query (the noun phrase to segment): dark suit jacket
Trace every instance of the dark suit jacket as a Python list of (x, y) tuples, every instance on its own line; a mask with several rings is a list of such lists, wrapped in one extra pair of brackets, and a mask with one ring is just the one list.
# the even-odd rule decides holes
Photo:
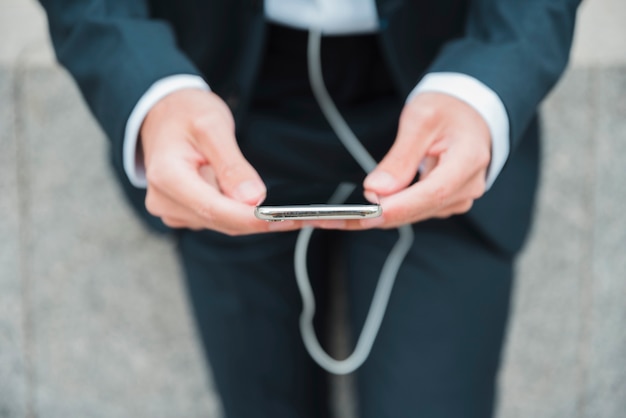
[[(538, 139), (536, 113), (538, 105), (558, 79), (567, 62), (579, 0), (376, 0), (380, 21), (380, 40), (399, 93), (405, 97), (425, 72), (446, 71), (465, 73), (481, 81), (497, 93), (505, 105), (510, 121), (511, 155), (503, 171), (490, 191), (476, 203), (466, 218), (484, 237), (506, 253), (511, 253), (519, 249), (528, 230), (538, 169)], [(58, 59), (75, 78), (90, 108), (111, 140), (114, 165), (132, 203), (153, 226), (163, 225), (146, 213), (143, 206), (144, 192), (130, 186), (122, 168), (122, 143), (126, 121), (136, 102), (155, 81), (170, 75), (182, 73), (201, 75), (230, 106), (237, 121), (244, 117), (251, 85), (261, 57), (265, 28), (262, 0), (40, 0), (48, 13), (50, 31)]]

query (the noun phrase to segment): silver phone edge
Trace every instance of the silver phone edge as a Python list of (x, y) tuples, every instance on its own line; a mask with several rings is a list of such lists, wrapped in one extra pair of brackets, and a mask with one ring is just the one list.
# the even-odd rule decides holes
[(347, 220), (373, 218), (382, 215), (382, 207), (376, 204), (368, 205), (343, 205), (321, 205), (317, 206), (313, 205), (275, 206), (257, 206), (254, 212), (255, 216), (259, 219), (267, 221), (301, 220)]

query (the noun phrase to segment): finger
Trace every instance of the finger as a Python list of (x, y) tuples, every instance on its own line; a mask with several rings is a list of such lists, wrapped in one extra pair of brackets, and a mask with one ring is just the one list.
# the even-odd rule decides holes
[[(154, 167), (149, 173), (149, 192), (146, 205), (151, 205), (153, 200), (161, 205), (156, 213), (163, 216), (164, 221), (170, 223), (172, 227), (183, 227), (193, 229), (209, 228), (231, 235), (237, 235), (264, 232), (286, 231), (298, 229), (302, 227), (301, 223), (289, 221), (275, 223), (258, 220), (253, 214), (254, 208), (248, 205), (237, 202), (224, 196), (217, 188), (214, 171), (210, 165), (202, 165), (195, 171), (188, 165), (159, 167), (157, 160)], [(230, 205), (235, 205), (240, 210), (234, 210)], [(157, 175), (151, 173), (160, 173)]]
[[(161, 217), (161, 219), (165, 225), (171, 228), (178, 229), (184, 228), (186, 229), (199, 230), (206, 229), (203, 220), (195, 216), (184, 215), (184, 217), (166, 216)], [(265, 222), (264, 228), (256, 232), (279, 232), (295, 230), (299, 229), (303, 226), (293, 221), (282, 221), (280, 222)], [(239, 233), (245, 233), (248, 231), (232, 231), (233, 236)]]
[[(161, 219), (166, 226), (177, 229), (183, 228), (187, 229), (198, 230), (206, 229), (207, 227), (202, 219), (196, 216), (183, 215), (183, 217), (170, 216), (162, 216)], [(259, 231), (228, 230), (226, 229), (219, 232), (229, 233), (232, 235), (238, 235), (247, 233), (262, 232), (279, 232), (295, 230), (302, 228), (302, 225), (293, 221), (283, 221), (279, 222), (264, 222)]]
[(363, 230), (376, 228), (383, 229), (388, 229), (400, 227), (400, 226), (414, 223), (431, 218), (437, 218), (444, 219), (456, 215), (460, 215), (466, 213), (471, 210), (474, 202), (472, 199), (468, 199), (438, 210), (436, 214), (426, 214), (411, 221), (407, 222), (399, 218), (392, 216), (386, 217), (381, 217), (373, 219), (366, 219), (358, 221), (350, 221), (344, 225), (341, 229), (346, 230)]
[(427, 178), (398, 193), (384, 198), (382, 202), (387, 220), (385, 226), (395, 226), (419, 221), (440, 215), (447, 215), (446, 209), (457, 205), (469, 199), (474, 201), (484, 190), (484, 170), (479, 169), (464, 161), (463, 152), (460, 147), (456, 151), (451, 150), (441, 155), (438, 164), (429, 173)]
[(296, 230), (300, 229), (304, 227), (303, 223), (300, 221), (294, 221), (290, 220), (288, 221), (280, 221), (276, 222), (272, 221), (263, 221), (267, 224), (264, 231), (271, 232), (283, 232)]
[(213, 169), (220, 188), (224, 194), (240, 202), (253, 205), (265, 198), (266, 192), (265, 185), (258, 174), (245, 158), (241, 152), (235, 138), (233, 130), (229, 124), (224, 121), (220, 112), (215, 112), (199, 119), (194, 122), (193, 133), (197, 146), (202, 154), (207, 158)]
[(394, 193), (410, 184), (415, 177), (420, 163), (424, 157), (428, 148), (434, 141), (438, 134), (438, 116), (432, 108), (427, 106), (422, 106), (417, 97), (404, 108), (401, 116), (397, 135), (393, 145), (389, 151), (377, 166), (366, 178), (364, 182), (365, 189), (370, 190), (384, 196)]
[(345, 229), (348, 221), (346, 220), (311, 220), (303, 222), (303, 226), (308, 227), (312, 227), (320, 229), (327, 229), (332, 230)]
[(425, 180), (433, 169), (435, 168), (438, 162), (438, 158), (439, 157), (426, 155), (420, 164), (420, 180)]
[(147, 174), (149, 186), (155, 187), (172, 201), (192, 212), (195, 216), (199, 217), (205, 227), (229, 234), (250, 233), (266, 230), (266, 225), (254, 217), (252, 207), (229, 198), (225, 196), (215, 187), (209, 184), (202, 178), (197, 169), (183, 160), (171, 161), (161, 164), (156, 159)]
[(215, 187), (219, 187), (218, 184), (216, 175), (214, 170), (211, 165), (206, 164), (199, 167), (198, 171), (203, 180), (209, 184), (213, 185)]
[(347, 220), (307, 221), (304, 226), (312, 226), (316, 228), (323, 229), (352, 230), (360, 230), (384, 227), (385, 219), (382, 215), (374, 218)]
[(474, 201), (473, 199), (466, 199), (455, 203), (447, 207), (441, 209), (435, 214), (432, 216), (434, 217), (442, 219), (448, 218), (452, 216), (459, 215), (466, 213), (470, 211), (473, 205)]
[(149, 187), (145, 199), (145, 205), (148, 212), (154, 216), (161, 218), (166, 225), (173, 228), (196, 228), (201, 226), (203, 221), (197, 214), (173, 200), (167, 195), (163, 193), (155, 187)]
[[(391, 196), (382, 198), (380, 202), (383, 208), (383, 217), (372, 219), (367, 219), (355, 222), (351, 220), (343, 229), (395, 228), (401, 225), (413, 223), (433, 217), (444, 218), (469, 211), (475, 200), (484, 194), (486, 172), (477, 165), (469, 164), (466, 170), (462, 170), (464, 156), (470, 155), (463, 151), (459, 149), (428, 161), (428, 156), (424, 163), (426, 173), (426, 177), (421, 177), (419, 182), (408, 188)], [(440, 160), (446, 163), (439, 164)], [(429, 166), (434, 161), (434, 166)], [(438, 174), (432, 177), (432, 173)]]
[(185, 229), (198, 230), (205, 229), (201, 223), (197, 223), (189, 222), (189, 220), (169, 217), (162, 217), (161, 219), (164, 224), (169, 227), (175, 229)]

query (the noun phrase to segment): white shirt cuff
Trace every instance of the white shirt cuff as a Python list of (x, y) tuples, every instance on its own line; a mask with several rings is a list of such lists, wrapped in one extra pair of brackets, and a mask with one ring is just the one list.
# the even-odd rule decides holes
[(136, 187), (144, 189), (147, 185), (144, 162), (137, 157), (137, 143), (142, 123), (150, 109), (160, 100), (166, 96), (178, 90), (193, 88), (205, 90), (211, 90), (206, 82), (200, 77), (195, 75), (181, 74), (166, 77), (154, 83), (144, 94), (137, 103), (129, 116), (125, 129), (123, 148), (123, 164), (124, 170), (131, 184)]
[(487, 190), (491, 187), (505, 164), (510, 151), (509, 132), (509, 119), (504, 105), (498, 95), (483, 83), (472, 77), (461, 73), (445, 72), (427, 74), (408, 96), (407, 103), (416, 95), (425, 92), (438, 92), (448, 94), (465, 102), (471, 106), (481, 115), (488, 125), (491, 136), (491, 160), (487, 171), (486, 186)]

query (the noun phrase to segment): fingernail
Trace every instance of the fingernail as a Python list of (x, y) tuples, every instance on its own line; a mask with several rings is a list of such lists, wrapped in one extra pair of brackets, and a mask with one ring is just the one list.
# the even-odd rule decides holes
[(393, 188), (396, 184), (396, 180), (392, 175), (387, 172), (383, 171), (373, 172), (370, 176), (368, 176), (365, 182), (365, 186), (368, 188), (380, 190), (388, 190)]
[(243, 203), (255, 204), (264, 199), (266, 191), (264, 186), (257, 181), (251, 180), (242, 183), (236, 188), (232, 196), (237, 200)]
[(380, 200), (377, 194), (373, 192), (369, 191), (364, 191), (364, 195), (365, 199), (372, 203), (377, 204), (381, 201)]

